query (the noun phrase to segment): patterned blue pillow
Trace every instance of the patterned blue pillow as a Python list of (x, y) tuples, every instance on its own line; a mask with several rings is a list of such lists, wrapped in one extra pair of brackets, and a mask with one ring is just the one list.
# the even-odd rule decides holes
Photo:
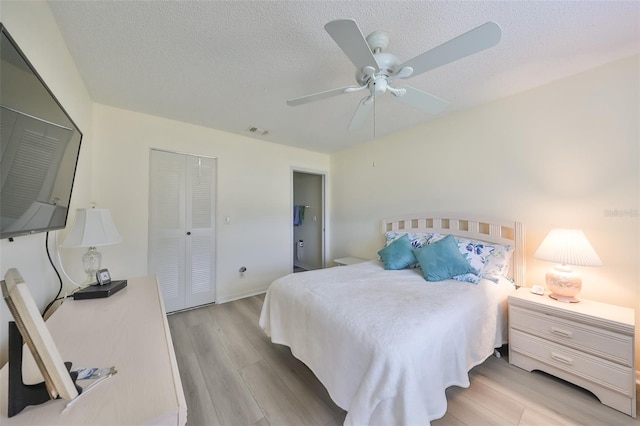
[(433, 234), (429, 233), (411, 233), (399, 231), (389, 231), (385, 233), (385, 240), (386, 238), (385, 246), (391, 245), (391, 243), (404, 235), (408, 236), (411, 243), (414, 248), (419, 248), (427, 245), (429, 240)]
[(456, 241), (459, 249), (465, 258), (475, 270), (481, 273), (488, 259), (495, 250), (496, 248), (483, 242), (471, 240), (461, 239), (457, 238)]
[(499, 281), (500, 277), (507, 277), (510, 267), (510, 261), (515, 248), (509, 245), (500, 245), (494, 244), (495, 249), (491, 255), (489, 256), (482, 272), (482, 277), (495, 282)]

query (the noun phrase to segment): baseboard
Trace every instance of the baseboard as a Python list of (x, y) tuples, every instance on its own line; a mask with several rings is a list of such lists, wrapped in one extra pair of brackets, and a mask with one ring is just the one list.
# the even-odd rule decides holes
[(216, 304), (220, 304), (229, 302), (258, 295), (266, 293), (267, 289), (266, 288), (264, 289), (256, 290), (251, 292), (232, 295), (231, 296), (221, 297), (216, 299)]
[(173, 311), (165, 313), (169, 316), (175, 314), (189, 311), (205, 307), (216, 304), (213, 302), (211, 303), (204, 304), (202, 305), (198, 305), (190, 307), (183, 309)]
[(196, 306), (180, 310), (178, 310), (167, 313), (167, 315), (170, 315), (187, 311), (215, 304), (221, 304), (250, 297), (266, 293), (267, 289), (262, 290), (258, 290), (253, 292), (247, 293), (238, 294), (221, 298), (217, 298), (215, 302), (207, 304), (201, 305)]

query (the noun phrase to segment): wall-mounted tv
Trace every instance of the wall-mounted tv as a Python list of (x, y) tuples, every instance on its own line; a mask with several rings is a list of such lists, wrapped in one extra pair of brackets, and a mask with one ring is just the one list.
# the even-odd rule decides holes
[(20, 49), (3, 24), (0, 23), (1, 36), (0, 51), (0, 239), (65, 228), (82, 137), (81, 132), (58, 101)]

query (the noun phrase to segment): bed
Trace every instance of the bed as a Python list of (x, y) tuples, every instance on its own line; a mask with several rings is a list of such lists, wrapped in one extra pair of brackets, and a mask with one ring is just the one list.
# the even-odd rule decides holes
[[(378, 259), (357, 264), (288, 275), (273, 282), (267, 291), (259, 324), (274, 343), (290, 346), (294, 356), (306, 364), (323, 384), (336, 404), (347, 411), (345, 425), (421, 425), (443, 416), (447, 408), (445, 389), (450, 386), (469, 387), (468, 371), (493, 354), (507, 340), (506, 299), (516, 284), (522, 285), (524, 278), (524, 231), (522, 223), (451, 217), (447, 215), (415, 215), (383, 220), (381, 247), (399, 246), (398, 240), (410, 239), (415, 256), (445, 244), (439, 240), (454, 239), (461, 251), (466, 240), (483, 247), (502, 247), (508, 252), (499, 274), (485, 274), (477, 267), (475, 283), (458, 274), (454, 279), (427, 282), (425, 276), (432, 267), (420, 262), (395, 270), (384, 269), (392, 263), (382, 250), (384, 262)], [(492, 259), (493, 249), (483, 260)]]

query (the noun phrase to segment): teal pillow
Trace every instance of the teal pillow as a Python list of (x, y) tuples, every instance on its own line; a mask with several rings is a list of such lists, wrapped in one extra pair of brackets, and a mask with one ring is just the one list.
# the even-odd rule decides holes
[(407, 233), (378, 252), (378, 254), (384, 262), (384, 268), (387, 270), (397, 270), (404, 269), (417, 262), (413, 252), (413, 248)]
[(424, 276), (427, 281), (439, 281), (451, 278), (458, 275), (476, 272), (460, 252), (456, 242), (452, 234), (432, 244), (424, 246), (418, 249), (414, 249), (413, 252), (423, 272)]

